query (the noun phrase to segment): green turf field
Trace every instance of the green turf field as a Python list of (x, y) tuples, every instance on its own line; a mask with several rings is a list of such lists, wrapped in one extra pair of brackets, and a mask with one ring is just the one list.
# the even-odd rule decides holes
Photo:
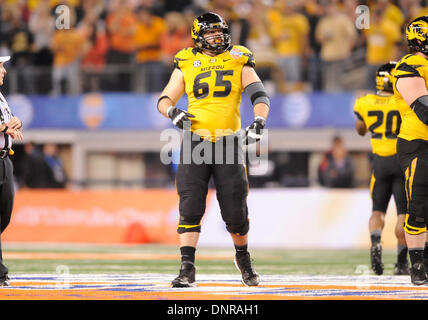
[[(118, 274), (141, 273), (177, 273), (179, 266), (179, 251), (177, 247), (157, 245), (119, 246), (51, 245), (36, 245), (4, 243), (4, 262), (8, 267), (11, 274), (49, 273), (54, 275), (59, 265), (66, 265), (72, 273), (113, 273)], [(371, 274), (369, 255), (369, 250), (313, 250), (281, 249), (259, 249), (250, 249), (254, 262), (254, 266), (258, 273), (263, 274), (341, 275), (356, 275), (358, 266), (365, 265)], [(220, 274), (237, 273), (233, 263), (234, 250), (225, 248), (218, 249), (208, 248), (199, 248), (197, 252), (196, 261), (197, 272), (205, 274), (213, 273)], [(12, 253), (45, 253), (70, 254), (74, 253), (115, 254), (159, 254), (172, 255), (168, 258), (160, 259), (113, 259), (109, 260), (101, 259), (40, 259), (24, 258), (14, 259), (7, 256)], [(383, 259), (385, 266), (385, 275), (392, 275), (396, 257), (395, 250), (384, 250)], [(205, 256), (205, 259), (198, 259), (198, 255)]]

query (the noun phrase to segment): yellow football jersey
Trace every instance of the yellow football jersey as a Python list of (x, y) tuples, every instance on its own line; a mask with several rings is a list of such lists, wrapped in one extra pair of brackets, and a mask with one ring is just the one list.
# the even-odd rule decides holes
[(399, 111), (407, 106), (403, 100), (397, 100), (393, 95), (389, 96), (381, 96), (373, 94), (368, 94), (356, 100), (354, 107), (354, 112), (358, 118), (364, 122), (371, 134), (371, 144), (373, 153), (384, 157), (396, 154), (397, 135), (400, 130), (401, 119)]
[[(393, 81), (394, 95), (398, 100), (403, 100), (401, 95), (396, 88), (396, 83), (399, 78), (404, 77), (415, 77), (413, 76), (421, 77), (425, 79), (427, 90), (428, 88), (428, 60), (421, 56), (412, 54), (407, 54), (397, 64), (393, 72)], [(428, 141), (428, 126), (421, 122), (415, 113), (410, 107), (409, 105), (405, 104), (405, 108), (401, 112), (402, 123), (398, 137), (408, 140), (416, 140), (416, 139)]]
[(234, 46), (230, 49), (213, 57), (205, 55), (193, 48), (186, 48), (178, 52), (174, 59), (175, 67), (179, 68), (183, 73), (185, 85), (185, 91), (188, 97), (188, 112), (196, 116), (190, 119), (192, 124), (191, 131), (195, 132), (205, 138), (210, 138), (215, 142), (215, 137), (223, 136), (232, 134), (240, 130), (241, 126), (240, 109), (241, 95), (243, 90), (241, 78), (242, 69), (244, 65), (256, 66), (253, 55), (247, 48), (241, 46)]

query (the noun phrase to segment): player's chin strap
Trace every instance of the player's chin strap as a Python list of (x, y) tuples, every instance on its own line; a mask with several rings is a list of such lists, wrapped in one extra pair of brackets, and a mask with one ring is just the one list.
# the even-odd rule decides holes
[(416, 114), (420, 121), (427, 125), (428, 125), (428, 95), (423, 95), (415, 100), (410, 106), (411, 108), (415, 113)]

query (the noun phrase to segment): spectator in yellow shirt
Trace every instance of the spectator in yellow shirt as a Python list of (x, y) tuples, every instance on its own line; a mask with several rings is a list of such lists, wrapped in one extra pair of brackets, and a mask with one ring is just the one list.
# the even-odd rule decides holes
[[(62, 93), (71, 94), (78, 94), (81, 92), (80, 69), (80, 61), (87, 48), (86, 35), (82, 30), (75, 28), (75, 16), (74, 11), (71, 7), (70, 12), (70, 29), (62, 29), (56, 30), (53, 36), (51, 47), (54, 57), (54, 62), (52, 76), (53, 85), (52, 94), (57, 95)], [(62, 92), (61, 85), (64, 80), (67, 85), (66, 91)]]
[(371, 10), (372, 14), (370, 21), (370, 27), (364, 30), (364, 34), (366, 39), (367, 48), (366, 53), (367, 75), (366, 82), (366, 88), (370, 90), (375, 90), (376, 86), (375, 77), (377, 69), (383, 64), (396, 59), (397, 57), (397, 46), (401, 39), (401, 32), (398, 25), (384, 16), (379, 7), (374, 10)]
[(328, 0), (325, 9), (327, 14), (321, 18), (316, 27), (315, 34), (316, 39), (321, 46), (322, 74), (323, 90), (331, 92), (343, 90), (342, 79), (344, 72), (345, 61), (351, 57), (351, 52), (357, 37), (357, 33), (353, 21), (339, 9), (336, 0)]
[(165, 23), (163, 18), (154, 15), (150, 8), (142, 6), (138, 10), (138, 23), (134, 39), (136, 52), (137, 70), (137, 74), (134, 89), (138, 92), (160, 92), (164, 86), (163, 79), (163, 67), (161, 51), (161, 40), (165, 30)]
[(271, 11), (268, 15), (270, 22), (269, 33), (273, 41), (273, 44), (277, 54), (279, 66), (283, 72), (286, 80), (289, 85), (294, 85), (302, 81), (302, 58), (306, 52), (308, 43), (309, 27), (308, 19), (302, 14), (297, 11), (298, 1), (293, 0), (277, 4), (278, 11)]
[(401, 9), (397, 6), (390, 2), (393, 2), (389, 0), (378, 0), (377, 4), (380, 9), (384, 12), (384, 17), (388, 19), (397, 24), (400, 28), (404, 25), (405, 21), (405, 17)]

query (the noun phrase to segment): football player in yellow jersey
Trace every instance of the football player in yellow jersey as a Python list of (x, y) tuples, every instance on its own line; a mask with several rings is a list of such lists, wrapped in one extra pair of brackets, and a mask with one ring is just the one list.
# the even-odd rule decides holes
[(398, 255), (394, 270), (394, 275), (408, 275), (409, 271), (407, 259), (407, 247), (403, 228), (407, 207), (407, 203), (404, 184), (405, 179), (396, 155), (397, 134), (400, 128), (401, 119), (399, 111), (400, 103), (405, 104), (403, 100), (398, 100), (393, 96), (392, 79), (391, 73), (397, 62), (390, 62), (379, 67), (376, 73), (376, 94), (368, 94), (356, 100), (354, 107), (354, 112), (357, 117), (355, 125), (358, 134), (363, 136), (370, 130), (373, 157), (370, 189), (372, 201), (372, 213), (369, 220), (369, 229), (371, 240), (370, 257), (373, 271), (378, 275), (383, 274), (384, 268), (382, 260), (381, 233), (384, 227), (384, 219), (391, 196), (394, 195), (397, 212), (397, 221), (395, 231), (398, 243)]
[(426, 228), (428, 220), (428, 89), (428, 15), (417, 18), (408, 24), (406, 32), (410, 54), (405, 55), (398, 63), (394, 71), (394, 94), (397, 99), (403, 99), (406, 103), (405, 109), (400, 111), (402, 122), (397, 143), (397, 150), (398, 158), (406, 179), (406, 191), (408, 202), (408, 210), (406, 215), (404, 228), (406, 240), (409, 250), (411, 265), (410, 272), (412, 284), (419, 285), (428, 283), (426, 272), (428, 268), (428, 247), (426, 243)]
[[(255, 63), (252, 53), (245, 47), (231, 45), (229, 27), (219, 15), (210, 12), (196, 18), (192, 27), (192, 37), (196, 47), (181, 50), (174, 58), (175, 68), (167, 85), (158, 101), (158, 109), (165, 117), (169, 117), (177, 127), (184, 129), (180, 158), (176, 176), (176, 185), (180, 200), (179, 207), (180, 215), (178, 229), (182, 262), (178, 277), (172, 281), (172, 287), (187, 287), (195, 285), (195, 252), (201, 229), (200, 223), (205, 211), (209, 179), (213, 178), (222, 216), (236, 248), (235, 265), (241, 272), (244, 285), (257, 286), (260, 278), (252, 266), (250, 256), (247, 249), (249, 225), (247, 203), (248, 183), (240, 136), (241, 123), (239, 110), (242, 91), (249, 96), (253, 104), (255, 120), (246, 130), (246, 142), (252, 143), (260, 139), (268, 115), (270, 102), (262, 83), (254, 70)], [(184, 92), (188, 97), (188, 107), (187, 111), (174, 107)], [(230, 152), (232, 146), (232, 159), (225, 159)], [(196, 155), (201, 155), (201, 149), (204, 154), (202, 161)]]

